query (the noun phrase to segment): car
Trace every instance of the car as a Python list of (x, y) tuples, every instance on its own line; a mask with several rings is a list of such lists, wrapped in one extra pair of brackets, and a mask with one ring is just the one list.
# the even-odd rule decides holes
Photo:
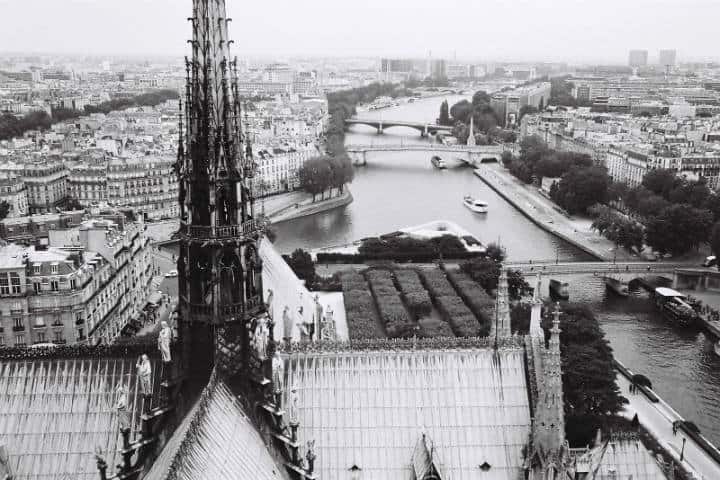
[(174, 278), (178, 276), (178, 271), (176, 270), (171, 270), (165, 274), (165, 277), (170, 278)]

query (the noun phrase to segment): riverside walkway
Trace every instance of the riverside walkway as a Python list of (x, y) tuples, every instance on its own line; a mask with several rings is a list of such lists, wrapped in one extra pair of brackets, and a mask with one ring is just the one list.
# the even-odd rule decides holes
[[(672, 407), (658, 397), (656, 402), (651, 401), (649, 397), (641, 391), (630, 393), (630, 387), (631, 383), (628, 377), (632, 372), (620, 369), (616, 379), (622, 393), (629, 401), (621, 415), (631, 420), (637, 413), (640, 424), (646, 428), (670, 454), (699, 480), (715, 480), (720, 479), (720, 463), (715, 459), (720, 457), (720, 451), (702, 436), (698, 436), (700, 443), (680, 429), (673, 433), (673, 422), (685, 420)], [(679, 461), (682, 454), (683, 462)], [(652, 396), (656, 394), (650, 390)]]
[(490, 164), (480, 164), (474, 172), (479, 178), (533, 222), (545, 230), (570, 243), (597, 259), (604, 261), (630, 261), (634, 258), (626, 251), (620, 248), (616, 249), (614, 243), (592, 229), (590, 220), (569, 216), (565, 214), (550, 200), (541, 195), (536, 187), (527, 185), (514, 177), (500, 165)]
[(688, 268), (690, 266), (696, 267), (696, 264), (684, 263), (658, 262), (641, 262), (637, 261), (631, 262), (567, 262), (539, 261), (541, 262), (511, 263), (507, 263), (506, 268), (514, 270), (518, 270), (525, 275), (530, 275), (539, 273), (555, 275), (566, 274), (588, 274), (592, 273), (603, 274), (617, 273), (622, 274), (626, 273), (631, 274), (668, 274), (672, 275), (676, 269)]

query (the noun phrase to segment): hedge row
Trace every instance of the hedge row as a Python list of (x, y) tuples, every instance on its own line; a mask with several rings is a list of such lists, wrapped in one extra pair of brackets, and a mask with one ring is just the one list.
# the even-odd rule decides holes
[[(443, 317), (450, 325), (456, 336), (461, 337), (470, 337), (481, 336), (481, 326), (474, 315), (460, 298), (456, 295), (450, 296), (440, 296), (436, 298), (436, 305), (440, 313)], [(483, 335), (487, 336), (488, 332)]]
[(448, 281), (443, 271), (439, 269), (422, 269), (421, 274), (425, 287), (435, 301), (438, 297), (445, 296), (452, 296), (457, 294), (454, 289)]
[(356, 272), (343, 272), (340, 277), (343, 290), (343, 295), (346, 313), (349, 339), (353, 340), (358, 339), (366, 339), (387, 338), (382, 330), (376, 312), (372, 296), (368, 290), (367, 284), (364, 278)]
[(402, 293), (406, 303), (412, 314), (418, 318), (429, 314), (432, 308), (432, 304), (428, 293), (423, 286), (417, 273), (413, 270), (395, 270), (395, 277), (398, 285)]
[(494, 299), (488, 295), (484, 289), (476, 282), (463, 272), (459, 270), (447, 270), (447, 277), (456, 290), (460, 297), (475, 315), (481, 324), (483, 331), (488, 331), (485, 335), (489, 334), (495, 315), (496, 303)]
[(455, 336), (449, 324), (441, 320), (430, 318), (426, 318), (420, 321), (420, 329), (418, 336), (422, 338), (451, 337)]
[(414, 336), (416, 324), (410, 317), (397, 292), (395, 295), (376, 295), (375, 299), (386, 330), (390, 338), (408, 338)]
[[(367, 254), (354, 254), (321, 252), (317, 254), (317, 263), (361, 264), (368, 261), (381, 260), (392, 260), (399, 263), (430, 263), (437, 260), (438, 256), (435, 252), (431, 253), (397, 252), (390, 252)], [(444, 260), (459, 260), (470, 259), (484, 255), (479, 252), (469, 252), (459, 252), (448, 255), (443, 254)]]

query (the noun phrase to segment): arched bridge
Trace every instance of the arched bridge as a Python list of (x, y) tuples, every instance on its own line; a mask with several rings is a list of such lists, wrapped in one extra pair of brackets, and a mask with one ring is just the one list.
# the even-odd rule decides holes
[(440, 131), (451, 132), (454, 127), (433, 124), (395, 120), (373, 119), (360, 119), (354, 118), (352, 119), (345, 119), (345, 126), (347, 127), (353, 125), (366, 125), (376, 128), (378, 134), (383, 134), (385, 129), (393, 127), (404, 127), (413, 128), (421, 132), (421, 136), (433, 135)]
[(509, 263), (505, 265), (507, 269), (518, 270), (525, 275), (531, 275), (539, 273), (546, 275), (577, 274), (603, 274), (621, 273), (661, 274), (672, 275), (678, 270), (696, 267), (696, 264), (680, 263), (650, 262), (619, 262), (615, 263), (607, 262), (567, 262), (541, 261), (540, 262), (514, 263)]
[(450, 157), (469, 164), (474, 165), (490, 160), (499, 162), (502, 154), (505, 149), (504, 145), (486, 145), (478, 146), (456, 145), (448, 145), (437, 143), (432, 143), (404, 144), (373, 144), (369, 145), (357, 144), (351, 144), (346, 146), (346, 150), (354, 161), (355, 164), (366, 165), (368, 154), (374, 152), (426, 152), (431, 153), (446, 154)]

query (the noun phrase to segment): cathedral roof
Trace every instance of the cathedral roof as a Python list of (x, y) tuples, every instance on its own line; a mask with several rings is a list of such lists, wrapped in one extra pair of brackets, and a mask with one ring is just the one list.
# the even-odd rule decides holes
[(275, 480), (286, 479), (285, 467), (278, 466), (271, 455), (260, 435), (237, 399), (223, 382), (212, 379), (203, 393), (171, 437), (145, 479), (150, 480), (180, 479), (184, 480), (201, 479), (236, 479)]
[(596, 480), (614, 480), (619, 479), (648, 480), (666, 480), (667, 478), (656, 460), (639, 440), (628, 440), (610, 441), (601, 461)]
[(16, 480), (88, 479), (97, 480), (98, 474), (94, 453), (100, 450), (110, 466), (122, 460), (118, 453), (122, 443), (115, 405), (117, 401), (116, 389), (121, 380), (128, 387), (129, 395), (128, 407), (133, 421), (133, 433), (138, 430), (142, 404), (135, 366), (136, 357), (72, 358), (0, 360), (0, 439), (7, 449), (10, 464)]
[(350, 479), (352, 467), (362, 469), (364, 477), (375, 479), (415, 479), (416, 448), (421, 438), (431, 449), (432, 462), (448, 479), (476, 479), (483, 470), (484, 478), (501, 480), (518, 478), (523, 467), (523, 449), (529, 438), (531, 421), (523, 350), (519, 348), (469, 348), (453, 350), (436, 350), (313, 352), (288, 354), (286, 391), (296, 387), (298, 394), (299, 439), (302, 445), (315, 439), (317, 459), (315, 466), (319, 478)]

